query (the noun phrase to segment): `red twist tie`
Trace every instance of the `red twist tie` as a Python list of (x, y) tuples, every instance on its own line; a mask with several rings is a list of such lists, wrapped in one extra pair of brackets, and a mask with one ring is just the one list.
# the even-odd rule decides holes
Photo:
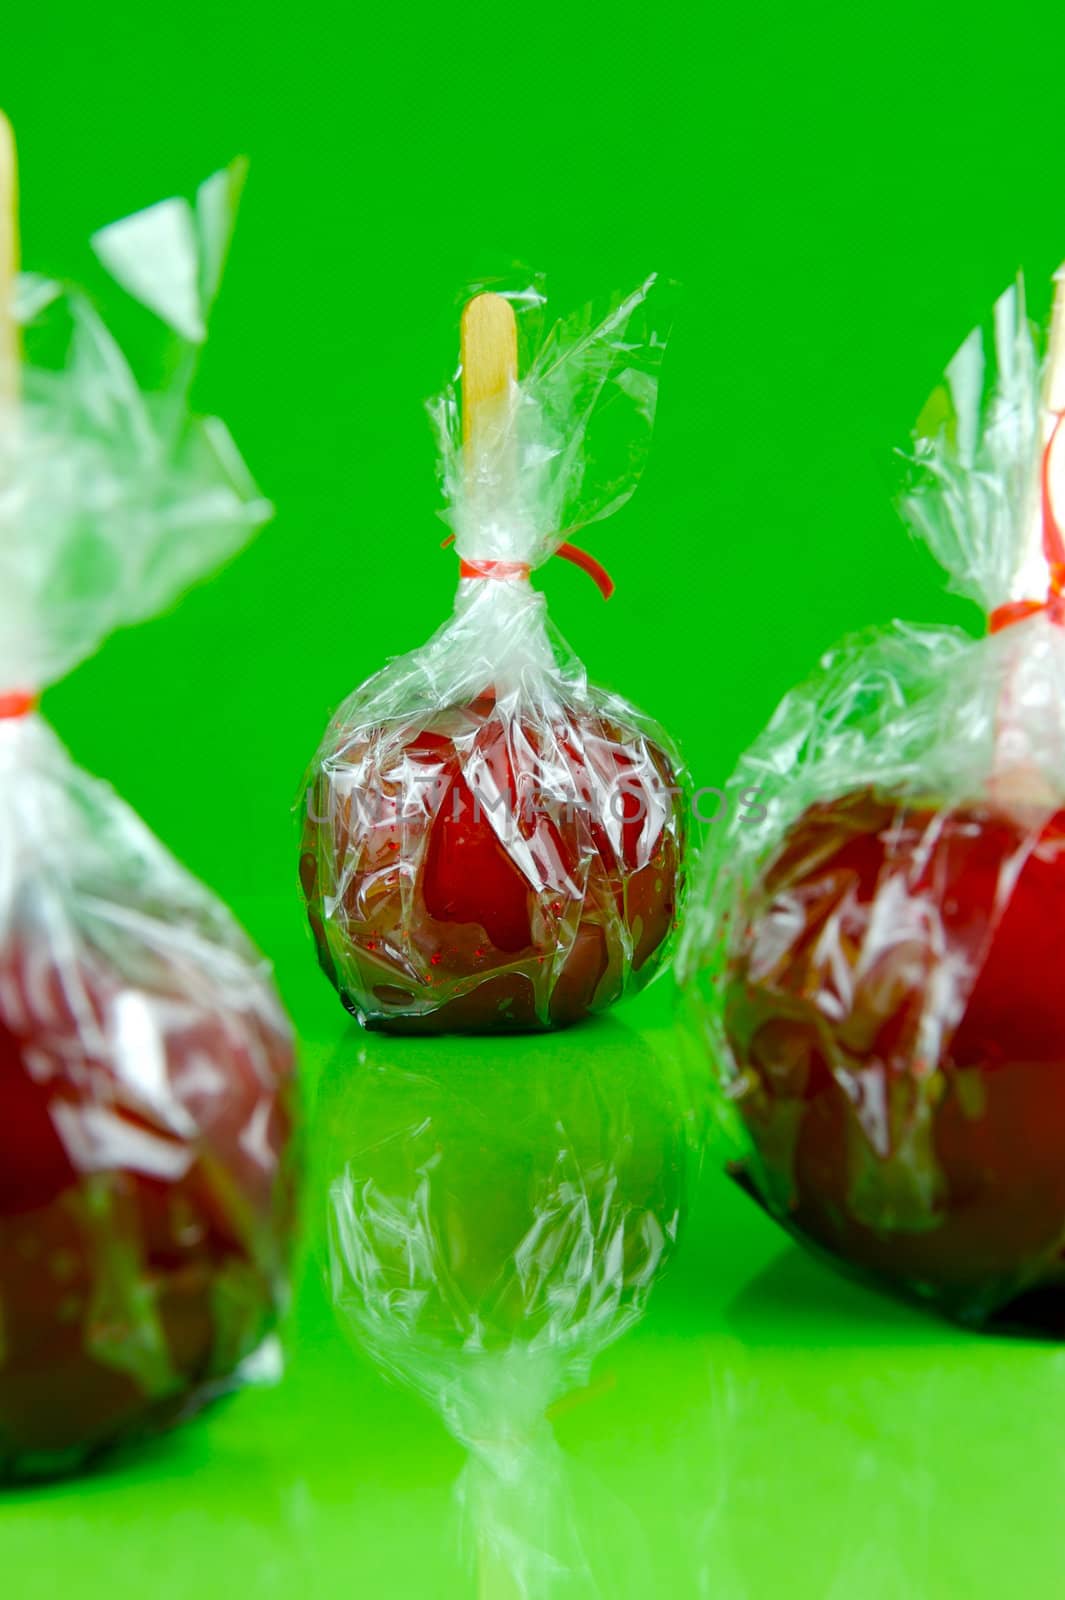
[(1049, 582), (1046, 600), (1021, 600), (1008, 602), (994, 609), (989, 618), (989, 631), (994, 634), (1013, 624), (1038, 614), (1046, 614), (1052, 624), (1065, 627), (1065, 541), (1054, 511), (1049, 478), (1051, 453), (1065, 416), (1065, 412), (1056, 412), (1054, 425), (1044, 450), (1041, 466), (1041, 506), (1043, 551), (1049, 567)]
[[(532, 568), (527, 563), (496, 560), (469, 560), (460, 557), (460, 577), (467, 579), (528, 579)], [(557, 547), (555, 554), (579, 568), (595, 582), (605, 600), (609, 600), (614, 593), (615, 585), (603, 566), (589, 553), (565, 541)], [(455, 534), (450, 534), (442, 543), (442, 548), (447, 548), (455, 541)]]
[(467, 560), (463, 558), (460, 562), (460, 577), (464, 579), (528, 579), (531, 569), (527, 563), (492, 560)]
[(0, 720), (7, 719), (17, 719), (29, 714), (35, 710), (39, 699), (36, 694), (26, 691), (11, 691), (4, 693), (0, 693)]

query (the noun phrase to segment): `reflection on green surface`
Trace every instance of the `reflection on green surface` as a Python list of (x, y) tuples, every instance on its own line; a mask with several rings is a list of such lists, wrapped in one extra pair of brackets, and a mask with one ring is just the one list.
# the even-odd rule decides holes
[[(840, 1278), (798, 1249), (719, 1171), (707, 1164), (694, 1190), (681, 1243), (639, 1321), (595, 1362), (589, 1387), (572, 1391), (551, 1413), (557, 1447), (550, 1503), (563, 1505), (586, 1566), (561, 1593), (578, 1600), (604, 1592), (615, 1600), (1002, 1600), (1003, 1593), (1054, 1595), (1065, 1577), (1065, 1457), (1065, 1351), (968, 1334)], [(489, 1600), (500, 1575), (483, 1556), (473, 1574), (457, 1538), (454, 1491), (467, 1457), (428, 1406), (343, 1339), (314, 1261), (299, 1288), (287, 1376), (278, 1388), (246, 1393), (170, 1437), (84, 1481), (0, 1498), (1, 1591), (25, 1600), (190, 1600), (292, 1600)], [(310, 1078), (323, 1061), (323, 1109), (332, 1102), (336, 1038), (345, 1024), (312, 973), (298, 1010), (323, 1043), (304, 1052)], [(663, 1061), (673, 1046), (657, 996), (624, 1013)], [(446, 1041), (440, 1063), (465, 1071), (459, 1043)]]
[(671, 1053), (661, 1059), (646, 1041), (612, 1017), (549, 1039), (439, 1041), (385, 1038), (352, 1031), (324, 1073), (312, 1137), (321, 1155), (310, 1209), (326, 1214), (329, 1285), (342, 1320), (379, 1366), (427, 1399), (469, 1455), (458, 1489), (471, 1529), (481, 1592), (492, 1597), (617, 1593), (617, 1577), (595, 1571), (568, 1503), (564, 1466), (548, 1416), (550, 1408), (587, 1380), (592, 1361), (638, 1319), (678, 1239), (691, 1160), (689, 1112)]

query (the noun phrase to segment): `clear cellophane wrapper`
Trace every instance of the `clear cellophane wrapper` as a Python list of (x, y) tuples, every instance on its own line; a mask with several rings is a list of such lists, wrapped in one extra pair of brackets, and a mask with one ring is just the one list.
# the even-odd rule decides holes
[(651, 437), (665, 337), (662, 288), (651, 279), (603, 313), (591, 308), (543, 332), (544, 299), (536, 285), (512, 292), (524, 348), (533, 352), (497, 423), (464, 447), (457, 387), (451, 386), (431, 407), (440, 445), (447, 513), (462, 571), (453, 616), (425, 646), (392, 661), (348, 697), (330, 722), (308, 778), (300, 875), (321, 964), (351, 1011), (368, 1026), (482, 1031), (543, 1028), (572, 1021), (638, 990), (664, 965), (681, 895), (684, 822), (680, 757), (661, 728), (618, 697), (589, 685), (583, 666), (555, 633), (528, 574), (568, 547), (568, 534), (618, 510), (635, 489)]
[(559, 1405), (580, 1404), (596, 1359), (638, 1321), (675, 1248), (686, 1210), (693, 1149), (691, 1097), (679, 1069), (613, 1018), (602, 1018), (548, 1046), (530, 1041), (516, 1061), (512, 1043), (471, 1039), (461, 1059), (441, 1063), (435, 1042), (364, 1037), (346, 1043), (326, 1073), (315, 1116), (318, 1177), (313, 1190), (325, 1200), (327, 1268), (334, 1306), (347, 1333), (385, 1375), (420, 1394), (467, 1453), (457, 1488), (464, 1547), (486, 1600), (633, 1595), (641, 1547), (615, 1534), (599, 1540), (580, 1510), (582, 1495), (552, 1425)]
[(760, 791), (761, 802), (712, 830), (679, 959), (690, 1015), (715, 1067), (714, 1124), (722, 1153), (742, 1182), (801, 1238), (850, 1266), (977, 1324), (997, 1315), (1065, 1328), (1060, 1296), (1065, 1280), (1065, 1014), (1060, 999), (1065, 960), (1065, 639), (1059, 602), (1056, 417), (1048, 398), (1051, 378), (1018, 283), (997, 302), (991, 325), (970, 334), (919, 420), (902, 512), (949, 572), (953, 588), (976, 601), (992, 619), (988, 637), (898, 622), (851, 637), (826, 655), (811, 678), (786, 697), (735, 773), (736, 786)]
[(239, 166), (210, 178), (192, 204), (170, 200), (104, 230), (91, 241), (98, 261), (162, 334), (166, 381), (146, 393), (92, 300), (74, 287), (23, 275), (13, 297), (26, 357), (0, 429), (0, 1252), (0, 1478), (68, 1471), (104, 1448), (169, 1422), (236, 1382), (276, 1367), (275, 1323), (284, 1299), (293, 1205), (289, 1152), (292, 1041), (269, 970), (222, 905), (178, 864), (107, 785), (79, 770), (34, 707), (35, 695), (90, 655), (112, 630), (150, 616), (245, 543), (267, 512), (221, 423), (189, 416), (187, 390), (226, 252), (243, 173)]

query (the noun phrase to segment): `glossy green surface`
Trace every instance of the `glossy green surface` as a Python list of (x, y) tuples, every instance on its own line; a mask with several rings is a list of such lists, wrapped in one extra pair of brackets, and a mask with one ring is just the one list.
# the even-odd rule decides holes
[[(891, 458), (947, 358), (1023, 261), (1039, 313), (1065, 242), (1060, 190), (1062, 21), (1042, 5), (978, 15), (969, 7), (565, 7), (366, 10), (337, 2), (293, 11), (247, 4), (88, 8), (63, 0), (3, 18), (0, 95), (22, 134), (26, 259), (41, 270), (77, 272), (91, 228), (196, 180), (242, 148), (254, 169), (200, 398), (226, 416), (279, 516), (253, 549), (169, 616), (118, 638), (47, 697), (47, 712), (80, 761), (109, 778), (188, 864), (220, 890), (275, 959), (302, 1037), (309, 1094), (348, 1026), (314, 964), (295, 899), (291, 802), (330, 709), (388, 654), (420, 642), (445, 615), (456, 573), (439, 545), (432, 445), (421, 405), (453, 365), (456, 290), (511, 255), (547, 269), (561, 307), (661, 266), (688, 290), (663, 382), (658, 439), (646, 480), (629, 508), (586, 538), (619, 584), (609, 607), (563, 562), (541, 575), (556, 619), (595, 676), (657, 713), (686, 747), (697, 784), (719, 785), (778, 698), (838, 634), (893, 615), (978, 624), (893, 517)], [(643, 1322), (603, 1356), (589, 1388), (557, 1415), (565, 1480), (601, 1594), (744, 1600), (953, 1600), (1057, 1592), (1065, 1578), (1065, 1352), (967, 1335), (845, 1283), (802, 1255), (724, 1179), (704, 1174), (684, 1241)], [(509, 1599), (498, 1573), (470, 1574), (459, 1555), (453, 1491), (463, 1454), (423, 1402), (385, 1381), (342, 1340), (309, 1258), (290, 1329), (290, 1374), (91, 1479), (0, 1498), (0, 1593), (14, 1598), (358, 1596)], [(669, 992), (660, 985), (627, 1014), (670, 1056)]]
[[(998, 1597), (1006, 1582), (1054, 1583), (1065, 1568), (1060, 1509), (1065, 1488), (1065, 1352), (1043, 1345), (968, 1335), (841, 1279), (797, 1250), (726, 1178), (704, 1168), (674, 1264), (652, 1292), (647, 1316), (598, 1361), (588, 1386), (568, 1395), (553, 1411), (564, 1464), (551, 1492), (576, 1521), (592, 1575), (538, 1593), (629, 1600), (655, 1595), (884, 1600)], [(0, 1552), (20, 1600), (51, 1600), (54, 1595), (229, 1599), (237, 1585), (247, 1596), (473, 1597), (506, 1600), (518, 1592), (463, 1554), (455, 1492), (465, 1457), (431, 1410), (348, 1346), (325, 1299), (316, 1250), (309, 1247), (288, 1339), (291, 1366), (281, 1387), (245, 1393), (169, 1437), (82, 1480), (0, 1497)], [(296, 979), (294, 995), (312, 1088), (352, 1043), (319, 984)], [(663, 1062), (671, 1059), (674, 1034), (660, 989), (625, 1011), (625, 1022)], [(277, 934), (282, 959), (296, 963), (302, 942)]]

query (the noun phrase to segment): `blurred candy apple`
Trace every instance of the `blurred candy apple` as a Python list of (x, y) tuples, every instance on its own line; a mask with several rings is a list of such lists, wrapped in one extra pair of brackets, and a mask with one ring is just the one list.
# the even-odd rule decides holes
[(962, 1320), (980, 1321), (1000, 1310), (1065, 1333), (1065, 811), (994, 803), (945, 810), (921, 801), (899, 802), (864, 790), (814, 805), (799, 819), (748, 901), (725, 992), (725, 1024), (741, 1078), (733, 1090), (755, 1148), (750, 1181), (798, 1234), (844, 1262), (939, 1303)]
[(212, 993), (184, 967), (157, 964), (156, 981), (149, 986), (130, 983), (100, 954), (67, 959), (44, 938), (8, 943), (0, 957), (0, 1475), (33, 1476), (71, 1469), (106, 1447), (163, 1425), (218, 1392), (272, 1330), (282, 1296), (292, 1224), (291, 1171), (289, 1167), (291, 1043), (278, 1011), (239, 1008), (221, 985)]

